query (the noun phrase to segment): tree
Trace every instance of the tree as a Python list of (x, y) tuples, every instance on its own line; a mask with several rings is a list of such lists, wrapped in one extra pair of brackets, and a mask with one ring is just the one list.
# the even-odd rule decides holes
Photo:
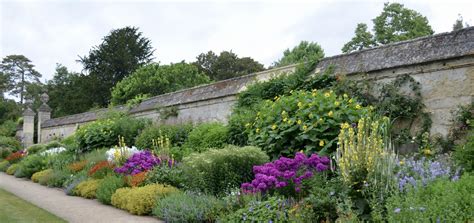
[(197, 66), (199, 70), (209, 76), (212, 80), (217, 81), (245, 75), (264, 70), (264, 66), (258, 62), (249, 57), (239, 58), (236, 54), (231, 51), (224, 51), (217, 55), (214, 52), (210, 51), (209, 52), (201, 54), (197, 56), (197, 61), (192, 64)]
[(7, 99), (2, 97), (0, 97), (0, 123), (4, 123), (8, 120), (12, 120), (16, 121), (20, 116), (21, 112), (21, 106), (11, 99)]
[(464, 23), (463, 25), (463, 18), (461, 14), (458, 14), (458, 18), (453, 25), (453, 31), (455, 31), (461, 29), (466, 28), (470, 26), (468, 23)]
[(151, 41), (142, 36), (142, 32), (138, 32), (138, 28), (132, 27), (126, 27), (120, 29), (112, 30), (109, 35), (105, 36), (102, 43), (91, 50), (88, 56), (80, 57), (79, 62), (83, 63), (84, 69), (89, 75), (93, 79), (94, 87), (90, 93), (96, 95), (94, 102), (101, 106), (106, 106), (110, 98), (110, 91), (113, 86), (125, 77), (129, 75), (141, 66), (150, 62), (154, 51), (151, 45)]
[(34, 82), (38, 83), (41, 76), (41, 74), (34, 69), (34, 66), (29, 59), (22, 55), (10, 55), (2, 59), (0, 66), (0, 71), (2, 74), (2, 85), (7, 85), (6, 89), (11, 91), (11, 95), (19, 96), (20, 100), (20, 104), (23, 104), (25, 94), (27, 85)]
[(138, 69), (131, 75), (125, 78), (116, 85), (112, 90), (112, 96), (111, 101), (113, 105), (124, 104), (129, 100), (142, 95), (154, 96), (183, 89), (210, 82), (210, 78), (200, 71), (194, 65), (188, 64), (183, 61), (182, 62), (168, 65), (149, 64)]
[(342, 47), (342, 52), (346, 53), (381, 45), (412, 39), (424, 36), (432, 35), (434, 32), (429, 24), (428, 20), (426, 17), (415, 11), (404, 7), (403, 4), (395, 3), (385, 3), (382, 13), (372, 20), (374, 25), (374, 35), (367, 30), (367, 25), (363, 23), (359, 23), (356, 28), (354, 37)]
[(355, 31), (355, 35), (352, 39), (352, 40), (347, 43), (343, 46), (342, 51), (343, 53), (347, 53), (373, 47), (376, 45), (373, 35), (369, 32), (366, 24), (364, 23), (359, 23)]
[(419, 37), (431, 35), (434, 33), (426, 17), (415, 11), (404, 7), (404, 4), (394, 3), (385, 3), (382, 13), (373, 20), (374, 26), (375, 39), (378, 44), (387, 44), (412, 39)]
[(96, 100), (90, 92), (92, 92), (94, 86), (92, 77), (77, 73), (68, 71), (67, 67), (57, 63), (55, 76), (47, 83), (46, 88), (50, 99), (48, 104), (52, 109), (52, 116), (57, 117), (84, 112), (97, 105), (93, 103)]
[(290, 49), (286, 49), (283, 54), (284, 54), (282, 58), (273, 64), (274, 67), (279, 67), (297, 63), (300, 63), (310, 61), (318, 61), (324, 57), (324, 52), (318, 43), (310, 42), (306, 41), (302, 41), (290, 51)]

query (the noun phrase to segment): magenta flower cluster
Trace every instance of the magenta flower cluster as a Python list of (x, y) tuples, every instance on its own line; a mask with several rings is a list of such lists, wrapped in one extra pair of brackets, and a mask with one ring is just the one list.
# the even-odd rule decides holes
[(160, 159), (155, 156), (149, 151), (141, 151), (130, 156), (122, 167), (115, 168), (115, 172), (128, 175), (129, 174), (133, 175), (146, 171), (150, 170), (155, 166), (160, 165), (161, 162)]
[(315, 172), (321, 172), (329, 169), (330, 161), (328, 157), (323, 157), (313, 154), (309, 157), (302, 153), (298, 152), (293, 159), (284, 157), (269, 163), (259, 166), (254, 166), (253, 171), (256, 177), (250, 182), (241, 184), (241, 189), (246, 193), (250, 193), (265, 192), (269, 190), (283, 188), (292, 185), (297, 193), (301, 190), (301, 185), (303, 180), (313, 177)]

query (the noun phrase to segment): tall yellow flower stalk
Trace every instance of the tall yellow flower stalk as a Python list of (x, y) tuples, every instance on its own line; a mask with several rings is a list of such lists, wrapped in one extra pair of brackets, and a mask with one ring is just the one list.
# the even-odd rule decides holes
[(384, 117), (380, 119), (369, 118), (361, 118), (358, 122), (356, 127), (352, 127), (347, 123), (343, 123), (338, 138), (338, 148), (336, 154), (337, 165), (343, 178), (347, 183), (356, 184), (366, 181), (374, 181), (382, 182), (384, 179), (379, 179), (383, 174), (385, 178), (390, 176), (389, 172), (393, 170), (396, 156), (391, 145), (388, 129), (390, 122), (388, 118)]

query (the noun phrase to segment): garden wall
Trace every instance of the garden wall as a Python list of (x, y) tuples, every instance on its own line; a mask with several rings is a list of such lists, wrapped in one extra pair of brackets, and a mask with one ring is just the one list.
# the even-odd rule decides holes
[[(445, 136), (448, 132), (451, 115), (451, 111), (462, 105), (470, 104), (474, 99), (474, 28), (467, 28), (458, 31), (436, 35), (388, 45), (371, 49), (326, 58), (321, 61), (315, 71), (316, 75), (331, 65), (335, 66), (336, 74), (342, 74), (355, 79), (368, 79), (378, 82), (388, 82), (400, 75), (408, 74), (421, 83), (421, 92), (427, 110), (430, 114), (433, 121), (431, 133)], [(128, 110), (129, 114), (136, 117), (146, 117), (158, 122), (173, 124), (185, 122), (204, 122), (215, 121), (226, 122), (236, 100), (236, 96), (250, 84), (256, 81), (264, 81), (275, 76), (294, 71), (295, 65), (273, 69), (245, 76), (196, 87), (162, 95), (151, 98), (131, 109), (121, 106), (114, 108), (121, 110)], [(41, 143), (57, 137), (65, 137), (74, 133), (78, 126), (96, 119), (107, 110), (100, 110), (47, 120), (42, 125)], [(167, 119), (159, 118), (167, 111)], [(178, 116), (168, 115), (174, 113)]]

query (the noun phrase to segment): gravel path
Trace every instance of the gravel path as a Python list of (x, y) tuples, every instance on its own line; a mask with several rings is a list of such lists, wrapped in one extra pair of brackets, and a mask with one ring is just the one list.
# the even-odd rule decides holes
[(115, 223), (130, 222), (161, 222), (153, 217), (143, 216), (136, 216), (110, 206), (104, 205), (97, 201), (86, 199), (79, 197), (67, 196), (62, 190), (55, 188), (49, 188), (32, 182), (28, 180), (16, 178), (0, 171), (0, 187), (14, 194), (19, 197), (32, 203), (69, 222), (78, 223), (95, 222), (111, 222)]

